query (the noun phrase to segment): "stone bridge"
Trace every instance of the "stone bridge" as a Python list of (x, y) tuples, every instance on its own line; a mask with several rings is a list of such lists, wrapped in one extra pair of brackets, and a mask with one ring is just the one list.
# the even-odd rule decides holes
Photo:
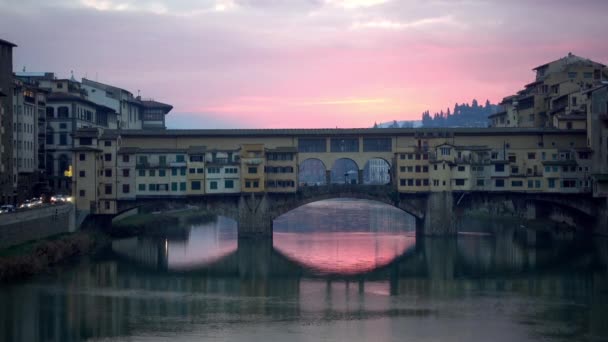
[(271, 237), (273, 221), (281, 215), (306, 204), (326, 199), (345, 198), (363, 199), (377, 201), (397, 208), (415, 217), (417, 235), (436, 236), (452, 235), (457, 232), (459, 217), (471, 213), (479, 213), (496, 216), (509, 216), (525, 219), (547, 218), (557, 222), (591, 231), (605, 232), (605, 212), (604, 207), (589, 196), (539, 193), (539, 194), (504, 192), (471, 192), (459, 193), (453, 192), (399, 193), (388, 185), (330, 185), (303, 187), (295, 193), (277, 193), (191, 196), (180, 198), (151, 198), (134, 201), (119, 201), (119, 210), (123, 211), (138, 206), (145, 206), (154, 209), (163, 209), (175, 203), (195, 205), (216, 214), (232, 218), (238, 223), (240, 237), (254, 236)]

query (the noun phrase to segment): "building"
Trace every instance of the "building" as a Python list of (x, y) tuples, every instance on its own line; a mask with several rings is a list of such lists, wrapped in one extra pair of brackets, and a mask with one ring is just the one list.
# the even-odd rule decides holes
[[(350, 186), (362, 183), (364, 176), (362, 166), (379, 159), (390, 164), (391, 183), (386, 185), (401, 193), (458, 192), (482, 191), (486, 192), (559, 193), (591, 194), (593, 180), (592, 151), (587, 145), (586, 130), (569, 130), (529, 128), (439, 129), (267, 130), (166, 130), (158, 131), (87, 128), (77, 131), (74, 152), (73, 192), (79, 210), (89, 213), (116, 213), (120, 202), (151, 198), (179, 198), (250, 193), (293, 193), (308, 185), (310, 174), (299, 172), (310, 159), (323, 166), (326, 184)], [(334, 170), (325, 169), (324, 164), (337, 166), (346, 159), (356, 166), (352, 181), (330, 179)], [(345, 136), (357, 143), (346, 149), (331, 149), (332, 141), (343, 141)]]
[(569, 53), (567, 56), (539, 66), (533, 69), (536, 73), (535, 80), (527, 85), (516, 94), (504, 98), (501, 104), (504, 110), (489, 117), (491, 127), (550, 127), (562, 129), (586, 129), (587, 98), (584, 96), (584, 92), (597, 86), (604, 80), (608, 79), (608, 70), (605, 65)]
[(85, 91), (87, 95), (87, 99), (97, 104), (111, 108), (117, 113), (118, 119), (118, 127), (122, 129), (166, 129), (165, 117), (172, 109), (171, 105), (158, 102), (151, 99), (145, 100), (138, 96), (134, 97), (132, 93), (124, 89), (83, 78), (82, 81), (82, 87)]
[(46, 168), (46, 112), (47, 92), (30, 83), (15, 78), (14, 82), (13, 105), (13, 162), (14, 168), (13, 181), (19, 197), (19, 201), (36, 196), (45, 190), (43, 173)]
[(13, 62), (12, 49), (17, 46), (10, 42), (0, 39), (0, 94), (0, 126), (0, 203), (16, 203), (16, 192), (14, 185), (13, 142), (13, 75), (12, 71), (13, 67)]
[(595, 197), (604, 197), (608, 196), (608, 82), (605, 82), (601, 85), (584, 93), (588, 99), (589, 105), (587, 108), (587, 120), (588, 124), (587, 135), (587, 141), (592, 161), (593, 193)]

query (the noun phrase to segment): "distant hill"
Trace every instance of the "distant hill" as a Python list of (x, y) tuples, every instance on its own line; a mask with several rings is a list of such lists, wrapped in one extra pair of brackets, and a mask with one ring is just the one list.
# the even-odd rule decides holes
[(448, 108), (445, 112), (443, 110), (431, 115), (429, 111), (422, 112), (422, 120), (396, 121), (374, 124), (374, 128), (403, 128), (434, 127), (488, 127), (488, 116), (492, 114), (497, 113), (500, 109), (500, 105), (492, 104), (487, 99), (484, 105), (479, 105), (476, 99), (473, 99), (471, 104), (467, 103), (460, 104), (456, 103), (453, 109)]
[(431, 115), (429, 111), (422, 112), (422, 127), (488, 127), (488, 116), (497, 112), (501, 109), (499, 105), (491, 104), (487, 99), (485, 105), (482, 106), (474, 99), (471, 104), (466, 103), (462, 104), (456, 103), (452, 112), (449, 107), (446, 112), (442, 111)]

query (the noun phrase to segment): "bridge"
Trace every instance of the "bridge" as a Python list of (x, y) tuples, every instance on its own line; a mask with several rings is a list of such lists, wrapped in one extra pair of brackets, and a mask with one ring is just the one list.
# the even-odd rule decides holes
[(233, 194), (211, 195), (182, 198), (151, 198), (134, 201), (118, 201), (119, 210), (123, 211), (138, 207), (147, 207), (153, 210), (167, 208), (177, 204), (186, 205), (193, 205), (212, 213), (234, 219), (238, 223), (239, 237), (273, 237), (273, 221), (280, 216), (303, 205), (327, 199), (343, 198), (362, 199), (381, 202), (399, 209), (413, 216), (416, 223), (416, 235), (421, 236), (442, 236), (453, 235), (457, 233), (462, 217), (468, 214), (482, 214), (492, 216), (507, 216), (525, 220), (548, 219), (558, 223), (577, 228), (580, 232), (595, 233), (601, 218), (601, 202), (588, 196), (577, 194), (538, 194), (507, 192), (502, 193), (488, 192), (453, 192), (399, 193), (389, 185), (380, 186), (358, 185), (302, 186), (296, 193)]
[(602, 194), (599, 182), (592, 177), (594, 167), (584, 130), (530, 129), (476, 129), (452, 128), (448, 129), (324, 129), (128, 131), (83, 129), (76, 132), (73, 153), (73, 192), (79, 215), (115, 215), (136, 206), (189, 203), (238, 220), (240, 236), (272, 236), (272, 220), (288, 211), (308, 203), (329, 198), (364, 198), (390, 204), (416, 217), (417, 234), (433, 236), (454, 234), (457, 230), (458, 216), (469, 211), (480, 211), (493, 215), (503, 214), (528, 219), (544, 217), (583, 229), (608, 235), (608, 194)]

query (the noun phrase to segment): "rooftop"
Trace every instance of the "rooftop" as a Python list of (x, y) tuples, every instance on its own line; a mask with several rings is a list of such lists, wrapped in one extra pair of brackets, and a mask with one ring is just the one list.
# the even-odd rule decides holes
[(308, 136), (312, 137), (325, 136), (361, 135), (372, 137), (401, 136), (408, 136), (421, 135), (431, 137), (439, 137), (440, 132), (442, 134), (448, 133), (458, 135), (489, 136), (498, 135), (558, 134), (559, 135), (586, 134), (586, 130), (562, 130), (554, 128), (522, 128), (500, 127), (493, 127), (491, 128), (377, 128), (313, 129), (195, 129), (140, 130), (105, 130), (103, 135), (110, 136), (115, 136), (119, 134), (124, 137), (134, 136), (143, 137), (229, 137), (260, 136), (264, 137), (273, 136)]
[(1, 39), (0, 40), (0, 45), (6, 45), (12, 47), (17, 47), (17, 45), (11, 42)]

